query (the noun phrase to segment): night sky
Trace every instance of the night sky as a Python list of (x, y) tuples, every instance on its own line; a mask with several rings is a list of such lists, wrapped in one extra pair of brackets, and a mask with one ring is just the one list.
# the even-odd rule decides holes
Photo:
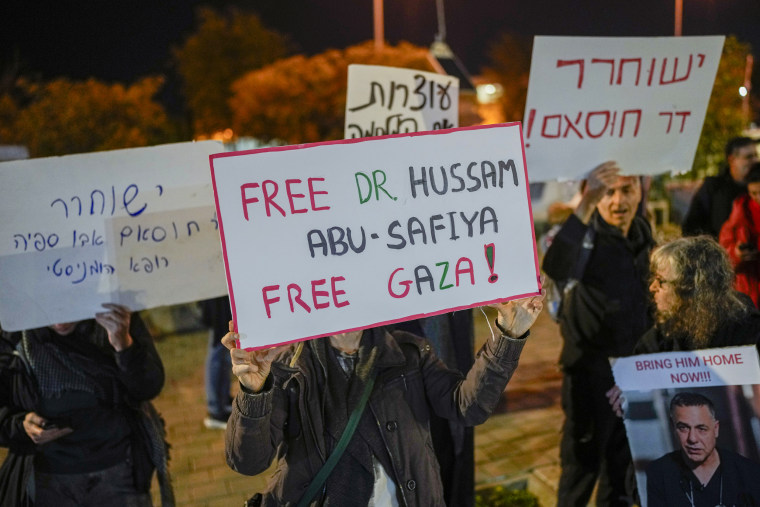
[[(303, 53), (314, 54), (331, 47), (343, 47), (373, 38), (372, 0), (242, 0), (234, 2), (209, 0), (132, 0), (128, 2), (108, 2), (104, 0), (54, 1), (3, 0), (0, 4), (0, 53), (4, 66), (16, 53), (21, 61), (20, 73), (46, 79), (61, 76), (77, 79), (92, 77), (104, 80), (129, 82), (146, 75), (167, 73), (171, 46), (180, 44), (194, 29), (194, 8), (200, 5), (222, 7), (232, 3), (258, 12), (267, 26), (289, 35)], [(662, 36), (672, 35), (674, 23), (674, 0), (565, 0), (530, 0), (521, 2), (509, 0), (444, 0), (447, 32), (446, 40), (471, 73), (476, 74), (487, 61), (487, 49), (496, 37), (506, 32), (528, 35)], [(760, 51), (760, 0), (684, 0), (683, 35), (733, 34)], [(428, 47), (437, 33), (436, 0), (385, 0), (385, 37), (391, 44), (403, 39)]]

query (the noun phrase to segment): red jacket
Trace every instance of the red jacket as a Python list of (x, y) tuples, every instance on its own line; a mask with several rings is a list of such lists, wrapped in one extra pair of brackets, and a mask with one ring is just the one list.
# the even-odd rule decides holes
[(737, 246), (741, 244), (748, 244), (752, 250), (760, 251), (760, 205), (754, 201), (747, 195), (743, 195), (735, 199), (731, 213), (728, 219), (722, 226), (719, 237), (719, 242), (727, 251), (736, 272), (735, 288), (751, 297), (756, 307), (760, 307), (760, 258), (749, 261), (742, 261), (737, 252)]

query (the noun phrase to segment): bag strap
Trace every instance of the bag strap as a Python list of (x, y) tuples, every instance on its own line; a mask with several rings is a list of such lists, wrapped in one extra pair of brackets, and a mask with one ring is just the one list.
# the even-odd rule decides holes
[(298, 507), (306, 507), (320, 490), (344, 452), (355, 431), (372, 390), (375, 381), (376, 373), (374, 371), (368, 379), (359, 402), (353, 411), (337, 445), (322, 467), (312, 481), (298, 504)]
[(594, 243), (596, 231), (592, 223), (588, 228), (583, 238), (580, 251), (578, 257), (568, 280), (564, 288), (565, 293), (574, 287), (582, 278), (590, 257), (592, 251), (594, 247)]

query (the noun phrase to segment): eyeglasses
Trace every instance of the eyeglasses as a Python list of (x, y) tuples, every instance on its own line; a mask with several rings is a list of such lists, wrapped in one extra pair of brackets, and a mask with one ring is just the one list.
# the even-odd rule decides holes
[(668, 284), (672, 284), (676, 282), (676, 280), (668, 280), (658, 275), (653, 275), (652, 278), (652, 283), (656, 282), (658, 286), (663, 287)]

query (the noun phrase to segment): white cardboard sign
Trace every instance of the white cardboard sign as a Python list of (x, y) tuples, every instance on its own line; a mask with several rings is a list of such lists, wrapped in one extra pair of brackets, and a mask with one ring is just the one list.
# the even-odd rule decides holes
[(218, 230), (208, 169), (208, 156), (224, 149), (218, 142), (206, 141), (0, 163), (0, 275), (0, 323), (5, 330), (11, 331), (92, 318), (104, 302), (123, 303), (134, 311), (218, 296), (226, 293)]
[(699, 386), (703, 387), (748, 384), (760, 384), (760, 364), (756, 347), (750, 346), (661, 353), (640, 355), (614, 359), (612, 363), (612, 369), (616, 384), (624, 391), (645, 391), (655, 389)]
[(721, 36), (636, 38), (572, 37), (541, 37), (535, 37), (524, 121), (526, 154), (532, 181), (563, 179), (581, 179), (590, 169), (607, 160), (616, 160), (626, 174), (650, 174), (687, 171), (691, 169), (725, 38)]
[(211, 164), (233, 313), (243, 348), (259, 348), (420, 317), (539, 293), (539, 274), (521, 135), (520, 124), (503, 124), (413, 134), (264, 149), (211, 156)]
[(457, 78), (450, 76), (410, 69), (381, 66), (351, 64), (348, 68), (347, 100), (345, 118), (345, 138), (360, 138), (458, 127), (458, 110), (459, 82)]

